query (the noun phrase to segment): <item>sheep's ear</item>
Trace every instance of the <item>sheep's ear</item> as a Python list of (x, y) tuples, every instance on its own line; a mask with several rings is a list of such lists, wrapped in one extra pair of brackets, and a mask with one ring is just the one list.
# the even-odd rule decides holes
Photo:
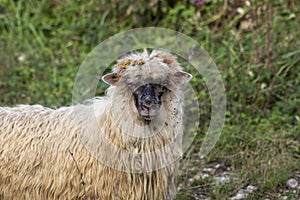
[(119, 80), (119, 76), (115, 73), (111, 73), (107, 74), (103, 76), (102, 75), (102, 80), (106, 83), (110, 85), (116, 85), (116, 84)]
[(184, 84), (188, 82), (189, 82), (192, 77), (192, 75), (186, 72), (182, 71), (179, 71), (175, 73), (175, 77), (177, 82), (180, 84)]

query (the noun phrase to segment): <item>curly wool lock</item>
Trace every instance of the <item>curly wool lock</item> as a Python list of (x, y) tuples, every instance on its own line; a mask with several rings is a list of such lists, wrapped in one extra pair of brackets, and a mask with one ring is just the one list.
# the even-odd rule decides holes
[[(55, 109), (46, 108), (39, 105), (23, 105), (12, 108), (0, 106), (0, 199), (76, 199), (80, 198), (97, 199), (172, 199), (176, 192), (175, 183), (178, 161), (172, 162), (181, 156), (182, 122), (183, 115), (181, 101), (182, 92), (179, 86), (190, 79), (190, 75), (182, 71), (174, 55), (160, 51), (153, 51), (150, 55), (146, 52), (142, 53), (133, 53), (119, 60), (113, 69), (112, 73), (103, 77), (104, 81), (111, 84), (106, 97), (100, 97), (93, 99), (86, 105), (77, 105)], [(159, 114), (150, 122), (141, 118), (135, 105), (132, 93), (132, 88), (137, 88), (146, 83), (154, 83), (163, 85), (169, 89), (161, 98), (162, 105)]]

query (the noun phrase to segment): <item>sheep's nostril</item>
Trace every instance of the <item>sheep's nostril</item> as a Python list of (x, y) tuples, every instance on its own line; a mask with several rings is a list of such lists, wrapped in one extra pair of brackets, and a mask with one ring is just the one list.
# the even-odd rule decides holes
[(149, 100), (147, 100), (143, 102), (143, 106), (148, 108), (148, 109), (153, 105), (153, 101)]

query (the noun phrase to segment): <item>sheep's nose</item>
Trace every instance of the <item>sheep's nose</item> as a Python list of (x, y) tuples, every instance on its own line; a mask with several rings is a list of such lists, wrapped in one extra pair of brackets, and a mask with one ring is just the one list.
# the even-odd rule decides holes
[(146, 97), (143, 103), (143, 106), (150, 108), (153, 104), (154, 103), (152, 98), (149, 96), (147, 97)]

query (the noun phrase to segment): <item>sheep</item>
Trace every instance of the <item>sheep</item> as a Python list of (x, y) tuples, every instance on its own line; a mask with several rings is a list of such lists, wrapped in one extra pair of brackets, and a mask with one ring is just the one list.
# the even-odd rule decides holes
[(155, 50), (151, 52), (133, 52), (118, 60), (110, 73), (103, 76), (102, 80), (110, 85), (106, 96), (93, 98), (86, 104), (81, 104), (55, 109), (47, 108), (40, 105), (21, 105), (14, 107), (0, 107), (0, 199), (128, 199), (172, 199), (176, 193), (175, 181), (179, 159), (182, 154), (181, 142), (183, 133), (182, 85), (188, 82), (192, 76), (188, 73), (183, 71), (177, 60), (177, 57), (165, 51)]

